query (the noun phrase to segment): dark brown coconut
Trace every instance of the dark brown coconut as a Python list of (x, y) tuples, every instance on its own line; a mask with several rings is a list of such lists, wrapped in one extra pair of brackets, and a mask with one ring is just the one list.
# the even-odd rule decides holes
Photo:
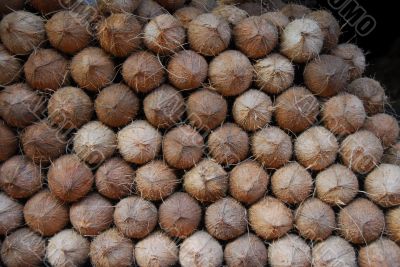
[(355, 251), (353, 247), (345, 240), (339, 237), (335, 236), (328, 237), (328, 239), (313, 246), (312, 250), (313, 266), (317, 267), (330, 266), (330, 267), (337, 266), (350, 266), (354, 267), (357, 266), (357, 261)]
[(296, 19), (300, 19), (305, 17), (305, 16), (311, 12), (311, 10), (307, 7), (305, 5), (295, 4), (288, 4), (284, 6), (283, 6), (280, 11), (287, 17), (292, 21)]
[(98, 91), (110, 84), (113, 80), (116, 74), (116, 72), (114, 64), (110, 57), (101, 49), (96, 47), (88, 47), (83, 50), (73, 57), (71, 64), (71, 73), (72, 77), (79, 86), (84, 89), (91, 91)]
[(126, 125), (133, 120), (134, 120), (139, 110), (140, 104), (138, 97), (135, 95), (129, 87), (123, 84), (114, 84), (102, 90), (98, 95), (95, 101), (95, 108), (97, 117), (100, 121), (108, 126), (113, 127), (121, 127)]
[(44, 42), (46, 37), (45, 32), (43, 20), (42, 18), (29, 12), (23, 11), (16, 11), (7, 15), (1, 20), (0, 25), (0, 37), (2, 42), (6, 48), (14, 54), (27, 54), (31, 53), (34, 49), (38, 47)]
[(161, 148), (161, 144), (162, 138), (161, 134), (152, 126), (146, 121), (142, 120), (136, 120), (118, 132), (117, 139), (119, 152), (126, 161), (133, 163), (140, 164), (144, 164), (154, 159), (158, 155)]
[(96, 187), (98, 192), (104, 196), (111, 199), (119, 199), (129, 195), (132, 193), (135, 174), (135, 172), (131, 166), (126, 162), (122, 159), (118, 157), (115, 157), (108, 160), (102, 165), (99, 168), (96, 172), (95, 177), (95, 181)]
[(128, 0), (130, 1), (122, 0), (100, 0), (98, 4), (100, 9), (103, 13), (109, 14), (116, 13), (133, 13), (133, 12), (139, 5), (141, 1), (142, 0)]
[(398, 266), (400, 261), (400, 247), (392, 241), (385, 238), (382, 238), (364, 247), (359, 250), (358, 261), (360, 267), (388, 266)]
[(400, 130), (399, 125), (397, 119), (393, 116), (387, 114), (381, 113), (377, 114), (367, 118), (363, 128), (375, 134), (382, 142), (385, 147), (389, 147), (392, 145), (394, 145), (399, 137)]
[(23, 9), (24, 7), (24, 0), (12, 0), (10, 1), (6, 1), (1, 3), (0, 6), (0, 14), (3, 15), (10, 13), (14, 11)]
[(8, 159), (12, 156), (16, 154), (18, 147), (18, 140), (13, 130), (8, 127), (4, 122), (4, 121), (0, 120), (0, 161), (4, 161)]
[(185, 191), (198, 200), (202, 202), (214, 202), (223, 197), (224, 197), (228, 189), (228, 175), (222, 166), (213, 161), (208, 159), (205, 159), (200, 162), (193, 168), (189, 171), (185, 173), (184, 178), (183, 184)]
[(114, 222), (119, 231), (125, 236), (129, 238), (141, 239), (148, 235), (154, 229), (157, 224), (158, 216), (157, 208), (152, 202), (148, 201), (136, 196), (124, 198), (116, 205), (114, 215)]
[(43, 176), (40, 167), (36, 165), (22, 155), (18, 155), (11, 158), (4, 162), (0, 170), (0, 187), (6, 194), (15, 199), (27, 198), (39, 191), (42, 186)]
[(383, 158), (382, 161), (384, 163), (398, 165), (400, 165), (400, 142), (397, 142), (397, 143), (393, 145), (386, 150)]
[(228, 22), (232, 25), (236, 25), (243, 20), (248, 17), (248, 16), (247, 12), (242, 9), (241, 9), (235, 5), (227, 4), (221, 4), (223, 5), (219, 5), (213, 9), (212, 10), (212, 14), (213, 14), (222, 18)]
[(269, 182), (269, 176), (265, 170), (257, 162), (251, 161), (248, 161), (241, 163), (232, 169), (229, 176), (229, 191), (231, 196), (237, 200), (246, 204), (252, 204), (261, 198), (266, 193)]
[(43, 14), (48, 14), (58, 10), (65, 9), (73, 5), (76, 0), (29, 0), (30, 5)]
[(230, 42), (231, 36), (231, 30), (228, 23), (223, 19), (215, 15), (210, 13), (202, 14), (190, 22), (188, 29), (188, 40), (192, 49), (201, 54), (207, 56), (215, 56), (223, 51), (228, 48)]
[(73, 202), (78, 200), (83, 197), (91, 190), (94, 180), (93, 175), (91, 171), (87, 165), (79, 159), (75, 154), (63, 156), (54, 161), (50, 168), (47, 176), (48, 180), (48, 185), (53, 194), (63, 201), (68, 202)]
[(25, 206), (23, 211), (26, 224), (33, 230), (37, 232), (43, 236), (51, 236), (59, 232), (66, 226), (69, 221), (68, 207), (51, 194), (49, 190), (43, 190), (36, 194), (26, 202)]
[(296, 162), (292, 162), (294, 163), (290, 163), (276, 171), (271, 178), (271, 186), (273, 194), (279, 199), (284, 202), (293, 205), (298, 204), (302, 202), (308, 197), (312, 194), (313, 186), (313, 182), (312, 177), (306, 169)]
[(179, 9), (174, 13), (174, 15), (181, 23), (184, 28), (187, 29), (191, 21), (201, 14), (205, 13), (205, 11), (200, 8), (195, 7), (191, 6), (187, 6)]
[(3, 86), (7, 85), (16, 81), (19, 80), (22, 67), (22, 65), (19, 59), (11, 54), (4, 46), (0, 44), (0, 85)]
[(7, 235), (24, 224), (23, 213), (23, 205), (13, 199), (9, 197), (4, 193), (0, 193), (0, 235), (3, 236)]
[(172, 11), (177, 9), (181, 7), (185, 4), (186, 1), (184, 0), (156, 0), (159, 4), (168, 10)]
[(278, 127), (267, 127), (255, 133), (252, 137), (251, 143), (252, 149), (252, 153), (257, 160), (267, 168), (272, 168), (276, 169), (281, 167), (288, 162), (292, 157), (293, 151), (293, 147), (292, 142), (290, 136)]
[(360, 78), (364, 72), (366, 68), (366, 59), (363, 51), (357, 46), (353, 44), (348, 43), (344, 43), (339, 45), (331, 51), (331, 54), (342, 58), (349, 66), (349, 73), (350, 79), (351, 81)]
[(290, 22), (289, 18), (280, 11), (269, 11), (271, 12), (267, 12), (261, 15), (262, 18), (266, 19), (269, 23), (273, 25), (278, 29), (279, 33), (282, 33), (283, 30)]
[(276, 99), (275, 104), (275, 117), (279, 126), (284, 129), (288, 130), (295, 133), (299, 133), (303, 131), (312, 125), (313, 125), (316, 120), (319, 113), (319, 103), (316, 97), (308, 90), (304, 87), (292, 87), (283, 93)]
[(385, 218), (386, 220), (386, 224), (388, 235), (389, 238), (394, 241), (398, 243), (400, 242), (400, 207), (398, 207), (388, 211)]
[(117, 57), (125, 57), (136, 51), (141, 47), (142, 41), (141, 33), (142, 29), (141, 25), (134, 15), (127, 13), (123, 13), (119, 14), (113, 14), (104, 20), (99, 26), (97, 35), (101, 46), (104, 50), (113, 55)]
[(333, 15), (328, 11), (324, 10), (317, 10), (319, 11), (314, 11), (306, 15), (306, 17), (315, 21), (316, 21), (321, 29), (324, 36), (324, 45), (323, 47), (325, 51), (329, 51), (336, 47), (338, 44), (341, 31), (340, 25)]
[(181, 192), (177, 192), (169, 197), (160, 205), (159, 210), (159, 221), (161, 228), (171, 236), (181, 238), (185, 238), (191, 235), (197, 228), (201, 220), (202, 215), (202, 211), (200, 206), (195, 199), (194, 199), (186, 193)]
[(387, 97), (386, 98), (385, 92), (383, 88), (379, 82), (370, 78), (365, 77), (357, 79), (350, 83), (347, 89), (348, 92), (357, 96), (363, 101), (365, 109), (367, 113), (372, 115), (378, 113), (383, 112)]
[(146, 96), (143, 102), (143, 107), (146, 118), (154, 127), (159, 128), (169, 128), (173, 126), (178, 123), (181, 119), (185, 111), (185, 104), (184, 99), (180, 93), (171, 86), (167, 84), (164, 84)]
[(284, 267), (295, 266), (310, 267), (312, 262), (311, 254), (311, 250), (305, 241), (296, 235), (292, 234), (288, 234), (288, 235), (278, 240), (273, 242), (269, 247), (268, 252), (269, 265), (272, 267)]
[(155, 1), (153, 0), (148, 0), (144, 1), (140, 1), (140, 3), (136, 11), (138, 18), (142, 23), (146, 23), (150, 20), (159, 15), (163, 14), (167, 12), (164, 8)]
[(165, 78), (165, 71), (163, 66), (160, 62), (158, 58), (151, 53), (146, 51), (143, 51), (132, 54), (123, 64), (122, 69), (122, 75), (125, 82), (133, 89), (138, 92), (147, 93), (154, 89), (158, 87), (164, 82)]

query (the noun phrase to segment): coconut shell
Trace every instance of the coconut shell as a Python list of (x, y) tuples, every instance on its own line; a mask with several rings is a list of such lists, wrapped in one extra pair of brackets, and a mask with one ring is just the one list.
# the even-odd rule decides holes
[(269, 23), (273, 25), (278, 29), (279, 33), (282, 33), (283, 30), (290, 22), (289, 18), (280, 11), (269, 11), (271, 12), (267, 12), (261, 15), (262, 18), (266, 19)]
[(315, 21), (316, 21), (321, 29), (324, 36), (324, 44), (323, 48), (325, 51), (329, 51), (336, 47), (338, 44), (341, 31), (340, 25), (333, 15), (328, 11), (324, 10), (318, 10), (307, 14), (306, 17)]
[(397, 119), (393, 116), (387, 114), (381, 113), (377, 114), (367, 118), (363, 128), (375, 134), (382, 142), (385, 147), (389, 147), (397, 142), (397, 140), (399, 137), (400, 130), (399, 125)]
[(386, 214), (386, 224), (388, 235), (389, 238), (394, 241), (398, 243), (400, 242), (400, 208), (398, 207), (388, 211)]
[(4, 46), (0, 44), (0, 85), (3, 86), (10, 84), (19, 80), (22, 67), (22, 65), (19, 59), (11, 54)]
[(122, 0), (100, 0), (98, 4), (100, 9), (103, 13), (109, 14), (116, 13), (133, 13), (133, 12), (139, 5), (141, 1), (142, 0), (128, 0), (130, 1)]
[(174, 15), (181, 23), (184, 28), (187, 29), (191, 21), (201, 14), (206, 13), (200, 8), (199, 8), (191, 6), (187, 6), (179, 9), (174, 13)]
[(184, 0), (156, 0), (159, 4), (168, 10), (170, 10), (172, 11), (177, 9), (181, 7), (185, 4), (186, 1)]
[(0, 4), (0, 14), (3, 15), (10, 13), (14, 11), (23, 9), (24, 7), (24, 0), (13, 0), (9, 1), (3, 2)]
[(385, 266), (398, 266), (400, 261), (400, 247), (392, 241), (385, 238), (382, 238), (360, 249), (358, 257), (359, 266), (362, 267)]
[(384, 154), (382, 161), (384, 163), (398, 165), (400, 165), (400, 143), (398, 142), (387, 149)]
[(242, 9), (241, 9), (235, 5), (225, 4), (221, 5), (219, 5), (213, 9), (212, 10), (212, 14), (213, 14), (220, 17), (225, 20), (230, 24), (232, 25), (236, 25), (243, 20), (248, 17), (248, 16), (247, 12)]
[(18, 140), (13, 130), (7, 126), (4, 122), (4, 121), (0, 120), (0, 161), (4, 161), (8, 159), (12, 156), (16, 154), (18, 147)]
[(58, 10), (65, 9), (69, 7), (74, 5), (75, 0), (29, 0), (30, 5), (43, 14), (48, 14)]
[(307, 7), (305, 5), (297, 4), (285, 4), (280, 10), (282, 13), (292, 21), (296, 19), (300, 19), (311, 13), (311, 10)]
[(312, 249), (313, 266), (318, 267), (328, 267), (341, 266), (356, 267), (357, 263), (356, 254), (354, 248), (345, 240), (339, 237), (335, 236), (331, 236), (326, 240), (322, 242), (316, 244)]
[(288, 234), (288, 235), (280, 239), (275, 241), (269, 246), (268, 253), (269, 265), (272, 267), (288, 267), (293, 266), (310, 267), (312, 261), (311, 254), (311, 250), (305, 241), (296, 235), (292, 234)]
[(349, 66), (349, 72), (350, 80), (352, 81), (361, 77), (364, 72), (366, 68), (366, 59), (364, 53), (361, 48), (353, 44), (347, 43), (342, 43), (344, 44), (340, 44), (335, 48), (331, 51), (331, 54), (342, 58)]
[(24, 225), (23, 211), (23, 207), (20, 203), (13, 199), (9, 197), (4, 193), (0, 193), (0, 235), (5, 236), (10, 233), (14, 230)]
[(136, 11), (138, 18), (142, 23), (146, 23), (150, 20), (159, 15), (163, 14), (167, 12), (164, 8), (155, 1), (153, 0), (148, 0), (144, 1), (142, 0), (139, 5)]

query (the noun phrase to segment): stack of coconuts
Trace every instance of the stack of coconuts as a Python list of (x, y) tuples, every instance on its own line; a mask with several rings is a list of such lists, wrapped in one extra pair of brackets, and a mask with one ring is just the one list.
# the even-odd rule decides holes
[(334, 16), (325, 10), (313, 10), (298, 4), (275, 6), (270, 3), (199, 0), (99, 0), (96, 4), (64, 0), (1, 1), (0, 45), (0, 208), (1, 264), (8, 267), (35, 266), (161, 267), (174, 266), (192, 267), (247, 266), (297, 267), (316, 266), (400, 266), (400, 157), (399, 126), (395, 117), (386, 113), (388, 101), (380, 82), (362, 75), (366, 67), (365, 55), (357, 45), (339, 42), (341, 28)]

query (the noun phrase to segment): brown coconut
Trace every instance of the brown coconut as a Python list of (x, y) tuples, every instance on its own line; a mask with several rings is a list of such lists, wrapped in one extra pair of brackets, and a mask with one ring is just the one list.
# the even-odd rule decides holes
[(350, 83), (347, 89), (348, 92), (357, 96), (363, 101), (366, 112), (371, 115), (379, 113), (384, 111), (385, 106), (387, 98), (385, 94), (385, 91), (379, 82), (373, 79), (364, 77), (357, 79)]
[(232, 25), (236, 25), (243, 20), (248, 17), (248, 16), (247, 12), (242, 9), (241, 9), (235, 5), (231, 4), (221, 4), (223, 5), (218, 5), (213, 9), (212, 10), (212, 14), (213, 14), (220, 17), (225, 20), (230, 24)]
[(136, 196), (131, 196), (133, 197), (124, 198), (116, 205), (114, 215), (114, 222), (119, 231), (125, 236), (129, 238), (141, 239), (148, 235), (154, 229), (157, 224), (158, 220), (158, 215), (157, 208), (152, 202), (148, 201)]
[(178, 9), (174, 14), (174, 15), (181, 23), (184, 28), (187, 29), (191, 21), (201, 14), (206, 13), (200, 8), (199, 8), (192, 6), (188, 6)]
[(283, 6), (280, 10), (280, 11), (292, 21), (296, 19), (300, 19), (303, 18), (310, 13), (311, 13), (311, 10), (307, 7), (304, 5), (298, 4), (294, 4), (290, 3), (292, 4), (287, 4)]
[(288, 235), (280, 239), (275, 241), (269, 246), (268, 253), (269, 265), (272, 267), (289, 267), (293, 266), (304, 267), (310, 267), (312, 262), (311, 254), (311, 250), (305, 241), (296, 235), (292, 234), (288, 234)]
[(10, 13), (14, 11), (23, 9), (24, 7), (25, 1), (23, 0), (12, 0), (10, 1), (2, 2), (0, 5), (0, 14), (3, 15)]
[(290, 22), (289, 18), (280, 11), (270, 11), (265, 13), (260, 16), (261, 17), (265, 19), (271, 24), (275, 26), (278, 30), (279, 33), (282, 33), (283, 30)]
[(68, 202), (74, 202), (85, 196), (91, 189), (94, 181), (93, 175), (89, 167), (83, 162), (74, 154), (66, 155), (59, 158), (53, 162), (49, 170), (47, 175), (49, 188), (54, 195), (63, 201)]
[(397, 143), (393, 145), (386, 150), (382, 160), (383, 163), (398, 165), (400, 165), (400, 142), (397, 142)]
[(400, 206), (396, 208), (392, 209), (387, 212), (385, 217), (386, 221), (386, 226), (388, 234), (388, 237), (392, 240), (398, 243), (400, 242)]
[(316, 21), (321, 29), (324, 36), (324, 44), (323, 48), (325, 51), (329, 51), (336, 47), (338, 44), (341, 31), (340, 25), (333, 15), (328, 11), (324, 10), (318, 10), (307, 14), (306, 17), (315, 21)]
[(399, 125), (397, 119), (393, 116), (383, 113), (379, 113), (367, 118), (363, 127), (364, 129), (369, 131), (375, 134), (382, 142), (385, 147), (389, 147), (392, 145), (394, 145), (399, 137), (400, 130)]
[(364, 247), (359, 250), (358, 261), (360, 267), (388, 266), (399, 266), (400, 258), (400, 247), (392, 241), (385, 238), (382, 238)]
[(21, 72), (22, 66), (20, 59), (19, 59), (11, 54), (4, 46), (0, 44), (0, 85), (3, 86), (10, 84), (18, 80), (19, 80)]
[(342, 58), (349, 66), (349, 76), (351, 81), (352, 81), (361, 77), (364, 72), (366, 68), (366, 60), (365, 55), (361, 48), (353, 44), (347, 43), (342, 43), (344, 44), (340, 44), (335, 48), (331, 51), (331, 54)]
[(7, 235), (24, 224), (23, 211), (23, 207), (20, 203), (13, 199), (9, 197), (4, 193), (0, 193), (0, 235), (3, 236)]
[(100, 9), (103, 13), (109, 14), (116, 13), (133, 13), (133, 12), (139, 5), (141, 1), (142, 0), (128, 0), (130, 1), (122, 0), (100, 0), (98, 4)]
[(160, 227), (171, 236), (181, 238), (185, 238), (191, 235), (197, 228), (200, 223), (202, 215), (202, 211), (200, 206), (196, 200), (186, 193), (181, 192), (177, 192), (169, 197), (160, 205), (159, 210), (159, 219)]
[(318, 267), (328, 267), (341, 266), (356, 267), (357, 263), (356, 254), (354, 248), (345, 240), (336, 236), (332, 236), (327, 239), (313, 246), (312, 250), (313, 266)]
[(184, 0), (156, 0), (159, 4), (168, 10), (170, 10), (172, 11), (177, 9), (181, 7), (185, 4), (186, 1)]
[(76, 0), (29, 0), (28, 2), (37, 10), (43, 14), (49, 14), (55, 11), (62, 9), (66, 9), (70, 7), (74, 4)]
[(8, 159), (12, 156), (16, 154), (18, 147), (18, 140), (14, 131), (5, 124), (4, 121), (0, 120), (0, 161), (4, 161)]
[(138, 18), (142, 23), (146, 23), (157, 16), (163, 14), (167, 12), (162, 6), (155, 1), (153, 0), (148, 0), (144, 1), (142, 0), (137, 8), (135, 13), (137, 13), (138, 17)]

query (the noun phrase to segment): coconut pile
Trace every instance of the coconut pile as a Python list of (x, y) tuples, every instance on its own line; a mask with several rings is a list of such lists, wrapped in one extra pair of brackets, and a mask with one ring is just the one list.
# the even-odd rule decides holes
[(98, 0), (97, 4), (67, 0), (12, 0), (0, 4), (0, 181), (0, 265), (10, 267), (40, 266), (155, 267), (181, 266), (185, 267), (254, 266), (290, 267), (326, 266), (400, 266), (400, 159), (399, 126), (382, 86), (378, 81), (363, 75), (367, 65), (364, 50), (341, 39), (341, 26), (330, 12), (293, 4), (204, 0)]

